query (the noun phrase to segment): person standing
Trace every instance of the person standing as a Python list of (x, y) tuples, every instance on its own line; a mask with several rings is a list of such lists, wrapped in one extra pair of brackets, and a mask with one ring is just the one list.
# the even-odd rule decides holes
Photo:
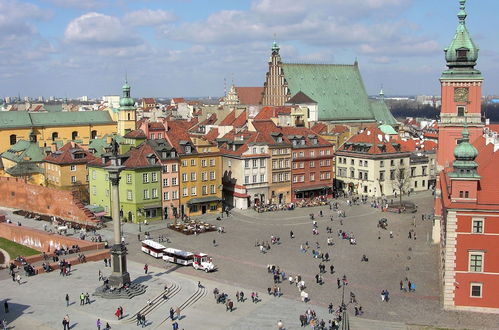
[(64, 330), (70, 330), (70, 319), (68, 314), (66, 314), (65, 318), (64, 316), (63, 322)]
[(178, 330), (178, 323), (175, 321), (173, 321), (172, 325), (172, 329), (174, 330)]
[(65, 299), (67, 306), (68, 308), (69, 304), (69, 296), (70, 295), (66, 294)]
[(101, 323), (100, 319), (97, 319), (96, 324), (97, 330), (100, 330), (101, 328)]
[(145, 274), (149, 273), (148, 272), (148, 264), (145, 264), (144, 267)]
[(140, 324), (142, 319), (141, 316), (140, 312), (136, 314), (136, 326), (140, 326), (138, 325)]
[(171, 307), (169, 311), (170, 317), (170, 318), (173, 322), (174, 318), (174, 309)]
[(141, 317), (141, 322), (140, 322), (142, 326), (142, 328), (146, 326), (146, 319), (145, 314), (142, 314)]
[(17, 282), (20, 286), (21, 284), (21, 275), (19, 274), (17, 274), (16, 279)]
[(181, 311), (180, 307), (177, 307), (175, 311), (177, 320), (180, 320), (181, 312)]

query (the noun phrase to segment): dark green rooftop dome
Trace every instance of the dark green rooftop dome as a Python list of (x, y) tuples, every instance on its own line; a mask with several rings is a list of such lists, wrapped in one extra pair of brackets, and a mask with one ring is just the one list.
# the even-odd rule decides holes
[(460, 67), (474, 67), (478, 58), (479, 49), (473, 41), (466, 27), (465, 22), (467, 15), (465, 8), (466, 0), (460, 0), (460, 10), (458, 14), (459, 24), (457, 28), (456, 33), (449, 47), (445, 49), (445, 57), (449, 68)]
[(122, 87), (123, 95), (121, 99), (120, 100), (120, 108), (129, 108), (134, 107), (135, 103), (133, 99), (130, 96), (130, 86), (128, 83), (127, 79), (125, 79), (125, 82), (123, 86)]
[(469, 142), (469, 133), (467, 128), (466, 126), (463, 130), (462, 135), (462, 139), (461, 139), (459, 144), (455, 147), (454, 152), (455, 159), (459, 161), (474, 161), (477, 156), (478, 156), (478, 152), (476, 148), (471, 144)]

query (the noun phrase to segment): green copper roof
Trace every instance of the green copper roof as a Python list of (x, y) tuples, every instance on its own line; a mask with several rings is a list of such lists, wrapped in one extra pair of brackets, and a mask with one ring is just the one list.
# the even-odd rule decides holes
[(119, 135), (115, 134), (106, 134), (108, 135), (104, 135), (102, 138), (94, 139), (90, 140), (90, 142), (88, 148), (89, 149), (95, 150), (94, 155), (94, 156), (99, 157), (104, 153), (105, 153), (105, 148), (109, 146), (109, 144), (107, 141), (109, 136), (110, 137), (116, 140), (120, 145), (125, 142), (125, 138)]
[(444, 72), (444, 76), (461, 75), (470, 75), (474, 78), (481, 78), (480, 72), (474, 68), (477, 62), (479, 49), (472, 39), (466, 27), (465, 20), (467, 16), (465, 9), (466, 0), (460, 0), (460, 10), (458, 14), (459, 23), (454, 37), (449, 47), (444, 50), (447, 64), (450, 69)]
[(112, 124), (114, 123), (107, 111), (94, 111), (72, 112), (49, 112), (31, 113), (24, 111), (0, 111), (0, 126), (3, 128), (11, 128), (46, 127), (63, 126), (95, 124)]
[(131, 89), (129, 84), (128, 83), (127, 79), (125, 79), (125, 83), (122, 87), (123, 95), (121, 99), (120, 97), (120, 109), (127, 110), (133, 108), (135, 104), (134, 100), (130, 97), (131, 93), (130, 92)]
[(280, 48), (277, 43), (278, 42), (274, 41), (272, 46), (272, 50), (274, 53), (274, 51), (278, 52), (280, 49)]
[(478, 151), (473, 145), (469, 143), (469, 132), (466, 123), (462, 133), (462, 137), (457, 145), (454, 150), (455, 161), (453, 163), (453, 172), (448, 174), (450, 177), (459, 178), (478, 178), (480, 177), (477, 172), (478, 164), (474, 161), (478, 155)]
[(40, 167), (33, 163), (22, 163), (14, 166), (5, 170), (10, 175), (15, 177), (18, 176), (25, 176), (29, 174), (34, 174), (38, 173), (43, 174), (44, 170)]
[(296, 95), (300, 90), (318, 103), (318, 119), (326, 121), (357, 120), (375, 119), (370, 110), (370, 106), (361, 76), (357, 65), (310, 64), (290, 64), (282, 63), (284, 73), (291, 95)]
[(386, 134), (393, 135), (397, 134), (397, 133), (393, 127), (389, 125), (385, 124), (383, 124), (378, 127), (382, 132)]
[(396, 125), (397, 123), (396, 119), (394, 118), (387, 105), (384, 101), (385, 100), (381, 98), (377, 100), (371, 100), (370, 102), (371, 110), (377, 122), (383, 124), (385, 124), (381, 126), (393, 125)]
[(45, 156), (41, 147), (40, 148), (36, 142), (31, 142), (24, 140), (19, 140), (16, 144), (12, 145), (8, 150), (1, 154), (1, 157), (12, 161), (16, 163), (31, 162), (41, 162)]

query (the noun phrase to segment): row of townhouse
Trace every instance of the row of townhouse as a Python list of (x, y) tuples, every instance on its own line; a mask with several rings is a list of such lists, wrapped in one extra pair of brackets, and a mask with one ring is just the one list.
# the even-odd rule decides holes
[(280, 127), (270, 120), (253, 121), (255, 131), (243, 130), (233, 130), (217, 140), (223, 159), (223, 176), (224, 200), (228, 206), (243, 209), (264, 204), (280, 204), (294, 202), (319, 196), (331, 197), (332, 193), (332, 167), (334, 152), (332, 145), (309, 129), (302, 127)]
[(398, 139), (392, 139), (377, 128), (367, 128), (347, 141), (336, 153), (336, 164), (335, 187), (338, 191), (376, 197), (389, 196), (397, 194), (428, 190), (435, 185), (436, 153), (436, 143), (429, 141), (425, 142), (426, 146), (422, 144), (412, 143)]

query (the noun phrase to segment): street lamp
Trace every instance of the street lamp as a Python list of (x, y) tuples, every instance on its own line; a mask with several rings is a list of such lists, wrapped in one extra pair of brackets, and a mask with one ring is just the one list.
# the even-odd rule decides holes
[(342, 319), (341, 330), (347, 330), (351, 329), (349, 327), (348, 313), (347, 315), (346, 307), (347, 307), (344, 301), (345, 286), (345, 282), (343, 282), (342, 291), (342, 304), (341, 302)]

